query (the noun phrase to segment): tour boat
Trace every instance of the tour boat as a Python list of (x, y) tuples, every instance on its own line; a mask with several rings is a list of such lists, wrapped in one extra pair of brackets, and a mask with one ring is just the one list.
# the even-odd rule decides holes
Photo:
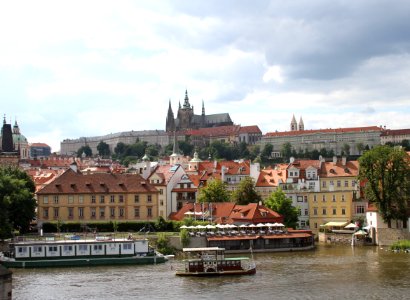
[(239, 257), (225, 258), (225, 249), (217, 247), (205, 247), (203, 248), (183, 248), (183, 252), (188, 255), (188, 259), (184, 260), (185, 269), (181, 270), (177, 270), (176, 275), (179, 276), (222, 276), (226, 275), (230, 276), (235, 275), (250, 275), (256, 273), (256, 267), (254, 262), (247, 257)]
[(159, 254), (149, 247), (147, 239), (128, 239), (122, 238), (114, 239), (107, 237), (97, 237), (93, 239), (82, 239), (78, 236), (74, 236), (68, 239), (58, 240), (53, 238), (33, 239), (20, 239), (9, 244), (10, 250), (4, 255), (0, 255), (0, 263), (8, 268), (30, 268), (53, 267), (64, 267), (87, 266), (110, 265), (154, 264), (165, 262), (166, 258)]

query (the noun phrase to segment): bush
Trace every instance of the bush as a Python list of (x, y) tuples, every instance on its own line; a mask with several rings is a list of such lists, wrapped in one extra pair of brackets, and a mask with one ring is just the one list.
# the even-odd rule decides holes
[(187, 247), (189, 245), (190, 241), (190, 237), (188, 231), (186, 229), (182, 229), (180, 232), (180, 240), (182, 247)]
[(396, 242), (392, 245), (390, 247), (391, 250), (396, 250), (403, 251), (409, 249), (410, 249), (410, 240), (401, 240)]
[(159, 252), (165, 255), (174, 254), (175, 254), (176, 250), (170, 245), (169, 244), (169, 240), (164, 233), (160, 233), (159, 235), (158, 233), (158, 238), (156, 243), (156, 247)]

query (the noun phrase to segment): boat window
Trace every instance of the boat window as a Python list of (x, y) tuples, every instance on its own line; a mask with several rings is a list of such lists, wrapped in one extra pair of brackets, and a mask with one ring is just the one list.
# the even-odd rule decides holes
[(94, 250), (102, 250), (102, 245), (94, 245)]
[(33, 246), (33, 252), (42, 252), (42, 248), (43, 250), (42, 246)]
[(49, 252), (57, 252), (57, 246), (49, 246), (49, 250), (48, 248)]
[(72, 251), (72, 245), (64, 245), (64, 249), (63, 247), (64, 251)]
[(131, 250), (132, 248), (132, 244), (130, 243), (125, 243), (127, 244), (123, 244), (123, 249), (126, 250)]
[(77, 248), (81, 251), (87, 251), (88, 247), (88, 245), (79, 245), (79, 248)]
[(26, 253), (27, 251), (27, 247), (18, 247), (18, 252), (21, 253)]

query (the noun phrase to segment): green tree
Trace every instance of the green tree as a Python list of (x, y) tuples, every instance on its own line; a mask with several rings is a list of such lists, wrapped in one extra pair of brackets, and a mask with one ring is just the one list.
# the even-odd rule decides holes
[(35, 217), (36, 202), (34, 198), (35, 186), (30, 177), (24, 172), (16, 168), (0, 168), (0, 238), (3, 239), (11, 236), (13, 228), (21, 233), (25, 233), (29, 231), (31, 222)]
[(110, 149), (108, 144), (103, 141), (99, 141), (101, 142), (97, 145), (97, 150), (100, 156), (105, 157), (109, 157), (111, 153)]
[(90, 146), (86, 145), (81, 147), (80, 147), (77, 152), (77, 157), (82, 157), (83, 153), (84, 153), (86, 157), (91, 157), (92, 155), (92, 148), (91, 150)]
[(257, 203), (261, 200), (261, 196), (257, 193), (255, 189), (255, 185), (252, 177), (246, 177), (240, 181), (238, 188), (232, 194), (232, 201), (240, 205), (245, 205), (251, 203)]
[(184, 155), (189, 156), (193, 155), (194, 146), (188, 141), (178, 141), (178, 147)]
[(291, 142), (287, 142), (283, 144), (282, 144), (281, 148), (281, 152), (280, 150), (282, 156), (285, 161), (288, 161), (289, 159), (292, 155), (292, 147), (290, 143)]
[(203, 203), (210, 202), (229, 202), (230, 200), (230, 193), (227, 189), (227, 185), (219, 179), (211, 179), (207, 181), (207, 185), (199, 190), (198, 201)]
[(284, 223), (286, 227), (295, 228), (297, 227), (299, 213), (298, 209), (293, 206), (291, 199), (287, 198), (285, 193), (279, 188), (276, 191), (272, 192), (270, 196), (265, 200), (265, 204), (267, 207), (280, 214), (284, 217)]
[(405, 220), (407, 217), (407, 213), (410, 189), (409, 187), (410, 181), (410, 161), (409, 157), (405, 151), (397, 147), (384, 146), (375, 146), (372, 150), (366, 151), (359, 159), (360, 168), (359, 173), (359, 178), (366, 182), (365, 189), (365, 194), (369, 202), (375, 203), (383, 219), (390, 228), (392, 220)]
[(347, 156), (351, 155), (350, 154), (350, 145), (346, 143), (344, 145), (343, 143), (342, 150), (342, 155)]
[(271, 159), (271, 157), (273, 149), (273, 145), (269, 143), (266, 143), (261, 153), (261, 157), (262, 161), (267, 161)]
[(358, 149), (358, 153), (360, 156), (365, 148), (364, 144), (362, 142), (358, 142), (356, 145), (357, 151)]
[(125, 143), (121, 142), (119, 142), (114, 149), (115, 154), (119, 155), (117, 156), (121, 156), (125, 155), (126, 150), (127, 146)]

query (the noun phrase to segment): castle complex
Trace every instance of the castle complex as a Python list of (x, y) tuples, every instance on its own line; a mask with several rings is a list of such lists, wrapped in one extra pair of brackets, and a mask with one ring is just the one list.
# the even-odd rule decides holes
[(221, 126), (234, 125), (228, 113), (214, 114), (210, 115), (206, 115), (205, 112), (204, 102), (202, 102), (202, 111), (201, 115), (194, 115), (194, 107), (190, 105), (187, 90), (185, 93), (185, 97), (183, 107), (179, 102), (179, 108), (177, 114), (177, 118), (174, 119), (174, 115), (171, 106), (171, 100), (169, 104), (168, 112), (166, 120), (166, 132), (178, 131), (182, 131), (190, 129), (194, 129), (212, 127), (217, 127)]

